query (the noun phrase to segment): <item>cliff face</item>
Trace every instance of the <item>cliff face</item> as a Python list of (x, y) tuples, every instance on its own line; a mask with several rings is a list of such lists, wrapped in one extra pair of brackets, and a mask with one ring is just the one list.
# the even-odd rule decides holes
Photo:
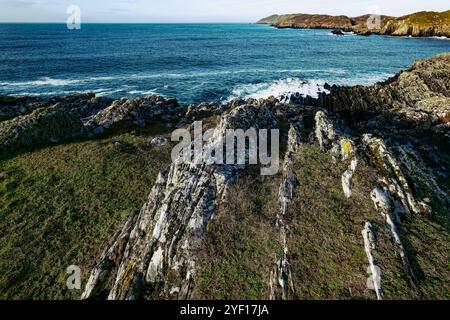
[(428, 37), (435, 36), (442, 37), (440, 36), (450, 37), (450, 10), (443, 12), (420, 12), (398, 18), (387, 22), (383, 27), (380, 32), (382, 34), (398, 36)]
[(278, 28), (282, 28), (319, 29), (340, 29), (350, 31), (353, 25), (352, 21), (349, 17), (345, 16), (314, 15), (312, 14), (290, 14), (286, 15), (275, 15), (258, 21), (258, 23), (265, 24), (269, 24), (274, 26)]
[[(192, 121), (203, 119), (214, 132), (213, 138), (223, 137), (227, 129), (279, 129), (281, 138), (280, 172), (276, 175), (262, 178), (256, 165), (235, 165), (167, 163), (167, 168), (159, 173), (138, 215), (130, 215), (124, 226), (119, 226), (101, 256), (91, 263), (92, 270), (84, 282), (83, 299), (247, 299), (392, 299), (449, 298), (449, 262), (450, 150), (450, 53), (418, 61), (410, 68), (384, 83), (366, 87), (330, 87), (330, 93), (304, 103), (281, 102), (274, 98), (256, 100), (234, 101), (224, 105), (204, 104), (181, 109), (175, 101), (154, 97), (144, 99), (111, 101), (94, 112), (81, 120), (78, 108), (86, 104), (84, 98), (70, 105), (76, 126), (63, 131), (59, 139), (73, 140), (66, 132), (88, 132), (92, 137), (154, 124), (153, 120), (192, 130)], [(35, 121), (36, 110), (0, 123), (4, 128), (20, 121), (20, 128), (14, 141), (28, 141), (33, 128), (45, 128), (47, 116)], [(204, 142), (204, 150), (209, 150), (215, 141), (211, 138)], [(43, 109), (57, 110), (66, 104), (62, 102)], [(10, 141), (11, 137), (1, 132), (0, 141)], [(18, 150), (30, 144), (15, 145)]]
[(403, 36), (424, 37), (439, 36), (450, 37), (450, 10), (443, 12), (419, 12), (397, 18), (388, 16), (378, 16), (379, 20), (379, 27), (370, 21), (371, 15), (365, 15), (357, 17), (318, 15), (301, 14), (275, 15), (262, 19), (256, 23), (269, 24), (278, 28), (286, 28), (339, 29), (346, 31), (352, 31), (358, 34), (364, 34), (366, 35), (371, 33), (398, 36)]
[[(362, 30), (367, 28), (367, 22), (371, 15), (365, 15), (356, 17), (323, 15), (307, 14), (288, 14), (286, 15), (274, 15), (260, 20), (256, 23), (263, 24), (269, 24), (275, 27), (280, 28), (318, 29), (340, 29), (344, 31), (349, 31)], [(382, 15), (381, 15), (379, 20), (383, 26), (386, 22), (396, 18)]]

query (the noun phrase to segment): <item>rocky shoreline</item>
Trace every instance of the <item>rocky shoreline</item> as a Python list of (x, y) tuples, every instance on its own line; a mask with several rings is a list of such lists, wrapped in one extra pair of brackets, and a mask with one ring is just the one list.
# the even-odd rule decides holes
[(450, 38), (450, 10), (443, 12), (419, 12), (397, 18), (383, 15), (365, 15), (356, 17), (338, 16), (303, 14), (274, 15), (262, 19), (257, 22), (259, 24), (267, 24), (280, 29), (286, 28), (303, 29), (329, 29), (338, 30), (342, 32), (353, 32), (358, 35), (368, 36), (372, 34), (398, 36), (425, 37), (443, 37)]
[[(145, 98), (113, 100), (89, 94), (50, 99), (28, 98), (0, 98), (0, 153), (18, 152), (36, 144), (53, 144), (80, 138), (91, 139), (108, 133), (153, 125), (157, 121), (171, 127), (190, 127), (194, 120), (215, 119), (215, 136), (225, 134), (226, 129), (279, 128), (286, 148), (279, 187), (275, 227), (283, 253), (274, 253), (273, 268), (265, 275), (271, 291), (265, 298), (278, 299), (293, 299), (299, 296), (298, 256), (294, 254), (295, 224), (292, 218), (302, 181), (294, 169), (298, 157), (309, 146), (317, 145), (333, 165), (343, 167), (340, 189), (345, 203), (356, 197), (366, 204), (370, 203), (377, 215), (361, 214), (364, 224), (351, 234), (357, 238), (366, 256), (364, 264), (372, 270), (370, 282), (374, 290), (372, 298), (395, 297), (391, 292), (384, 293), (383, 287), (389, 286), (389, 273), (400, 273), (404, 279), (409, 279), (408, 296), (428, 297), (426, 290), (421, 288), (424, 278), (432, 277), (418, 260), (429, 259), (423, 249), (407, 241), (410, 222), (432, 218), (448, 228), (445, 221), (450, 203), (449, 169), (450, 155), (450, 54), (446, 53), (427, 59), (416, 61), (413, 66), (385, 82), (370, 86), (342, 87), (328, 85), (329, 94), (323, 92), (317, 99), (309, 97), (281, 103), (277, 98), (238, 100), (223, 104), (202, 104), (183, 108), (176, 101), (154, 96)], [(159, 176), (139, 215), (130, 219), (114, 236), (93, 268), (83, 294), (82, 299), (195, 299), (201, 262), (199, 258), (209, 226), (223, 203), (229, 189), (247, 169), (243, 166), (171, 163)], [(370, 168), (372, 189), (369, 194), (361, 192), (354, 183), (354, 177), (362, 167)], [(384, 257), (393, 252), (400, 269), (389, 270)], [(364, 271), (352, 270), (355, 274), (362, 273), (362, 287), (365, 283)], [(384, 271), (381, 275), (376, 272), (379, 267)]]

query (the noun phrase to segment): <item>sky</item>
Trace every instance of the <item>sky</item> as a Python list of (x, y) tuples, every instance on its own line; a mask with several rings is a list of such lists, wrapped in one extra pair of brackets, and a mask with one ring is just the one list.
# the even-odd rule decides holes
[(449, 0), (327, 0), (187, 0), (0, 0), (0, 22), (65, 22), (69, 16), (66, 12), (69, 5), (77, 5), (81, 12), (81, 22), (238, 22), (254, 22), (261, 18), (274, 14), (295, 13), (314, 13), (355, 16), (370, 13), (376, 13), (397, 16), (424, 10), (444, 11), (450, 9)]

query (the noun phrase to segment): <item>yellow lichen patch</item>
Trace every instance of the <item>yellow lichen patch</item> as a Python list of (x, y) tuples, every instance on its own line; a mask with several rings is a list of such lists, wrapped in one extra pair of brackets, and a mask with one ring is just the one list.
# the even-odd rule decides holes
[(341, 149), (342, 155), (344, 160), (349, 158), (351, 155), (353, 150), (351, 141), (348, 139), (342, 139), (340, 145), (341, 143)]
[(135, 261), (133, 260), (131, 260), (123, 271), (120, 276), (120, 287), (118, 291), (118, 296), (120, 296), (123, 289), (124, 289), (128, 288), (131, 282), (133, 273), (133, 268), (135, 265)]

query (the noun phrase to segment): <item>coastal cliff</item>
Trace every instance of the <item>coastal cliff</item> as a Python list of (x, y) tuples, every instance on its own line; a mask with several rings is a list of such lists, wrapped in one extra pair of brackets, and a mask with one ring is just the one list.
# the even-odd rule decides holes
[[(38, 275), (20, 269), (17, 260), (32, 259), (37, 271), (55, 267), (45, 273), (55, 281), (54, 296), (91, 299), (449, 299), (449, 273), (450, 139), (450, 53), (414, 62), (412, 67), (385, 82), (370, 86), (343, 87), (328, 86), (330, 93), (311, 98), (281, 102), (277, 98), (237, 100), (222, 104), (201, 104), (182, 108), (176, 101), (154, 96), (137, 99), (112, 100), (88, 94), (49, 99), (8, 97), (0, 100), (3, 119), (0, 123), (1, 179), (2, 215), (40, 234), (33, 235), (29, 248), (41, 244), (40, 239), (46, 239), (52, 249), (45, 252), (23, 249), (27, 254), (14, 254), (8, 241), (19, 241), (15, 223), (2, 225), (7, 235), (2, 241), (1, 265), (0, 295), (19, 298), (20, 278), (30, 286)], [(227, 129), (279, 129), (282, 147), (279, 174), (272, 176), (261, 176), (256, 165), (184, 164), (170, 161), (170, 132), (175, 128), (191, 129), (195, 120), (203, 120), (205, 129), (214, 128), (214, 137), (223, 136)], [(63, 291), (58, 269), (76, 262), (83, 268), (83, 293)], [(63, 211), (39, 208), (40, 200), (48, 198), (62, 203)], [(38, 190), (31, 199), (17, 199), (27, 187)], [(43, 299), (41, 286), (49, 286), (48, 281), (36, 284), (32, 294)], [(37, 217), (30, 217), (35, 229), (29, 227), (20, 212), (26, 216), (32, 210)], [(207, 140), (203, 148), (211, 147), (212, 140)]]
[(382, 27), (380, 34), (399, 36), (428, 37), (450, 37), (450, 10), (443, 12), (420, 12), (400, 17), (396, 19), (390, 20)]
[(351, 31), (362, 35), (375, 34), (399, 36), (426, 37), (450, 37), (450, 11), (440, 12), (424, 12), (415, 13), (397, 18), (395, 17), (381, 15), (375, 17), (379, 20), (379, 24), (374, 24), (370, 21), (371, 15), (365, 15), (357, 17), (337, 16), (306, 14), (273, 15), (258, 21), (259, 24), (269, 24), (278, 28), (320, 29), (338, 29), (349, 32)]
[(351, 31), (354, 24), (350, 17), (344, 16), (316, 15), (306, 14), (290, 14), (286, 15), (274, 15), (256, 22), (262, 24), (269, 24), (278, 28), (288, 28), (311, 29), (340, 29), (346, 31)]

